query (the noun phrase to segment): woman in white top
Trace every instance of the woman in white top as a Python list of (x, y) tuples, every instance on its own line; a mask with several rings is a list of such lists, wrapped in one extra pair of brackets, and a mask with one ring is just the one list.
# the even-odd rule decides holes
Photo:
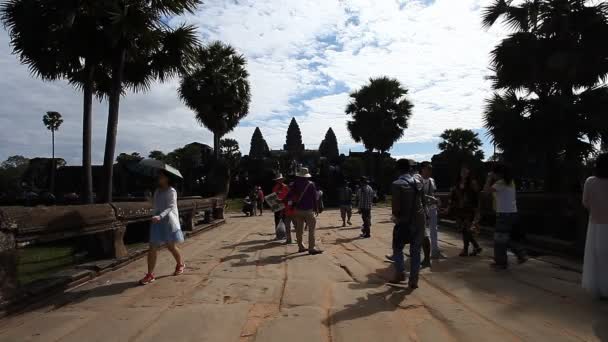
[(608, 299), (608, 274), (605, 267), (608, 263), (608, 153), (603, 153), (596, 159), (595, 176), (588, 178), (584, 186), (583, 197), (583, 205), (590, 211), (584, 261), (582, 286), (595, 297), (602, 299)]
[(141, 285), (149, 284), (155, 280), (154, 271), (156, 264), (158, 248), (165, 243), (175, 259), (177, 263), (174, 273), (175, 276), (183, 274), (185, 266), (181, 254), (176, 244), (184, 241), (184, 237), (181, 229), (177, 204), (177, 195), (176, 191), (170, 184), (170, 175), (161, 170), (158, 177), (158, 187), (154, 194), (154, 208), (155, 216), (153, 216), (150, 231), (148, 258), (148, 272), (144, 278), (139, 281)]
[(511, 249), (516, 254), (520, 263), (525, 263), (528, 259), (525, 253), (511, 238), (513, 227), (517, 219), (516, 188), (511, 169), (506, 163), (496, 163), (489, 174), (483, 191), (494, 193), (496, 217), (496, 224), (494, 236), (494, 262), (491, 266), (498, 269), (506, 269), (508, 265), (507, 249)]

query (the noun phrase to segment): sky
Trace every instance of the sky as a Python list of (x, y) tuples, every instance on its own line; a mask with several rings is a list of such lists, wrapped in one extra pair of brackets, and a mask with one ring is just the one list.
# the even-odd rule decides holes
[[(298, 121), (306, 148), (316, 149), (330, 126), (336, 132), (341, 152), (362, 151), (363, 147), (352, 140), (346, 128), (348, 117), (344, 112), (351, 92), (365, 85), (371, 77), (387, 76), (398, 79), (409, 91), (408, 98), (414, 106), (408, 129), (391, 151), (392, 156), (426, 160), (437, 152), (438, 137), (445, 129), (460, 128), (473, 129), (482, 137), (487, 157), (492, 154), (492, 146), (483, 129), (482, 113), (485, 100), (491, 93), (489, 62), (489, 53), (506, 33), (501, 26), (488, 30), (481, 28), (481, 12), (492, 0), (206, 0), (195, 14), (171, 19), (171, 26), (184, 22), (197, 24), (202, 42), (218, 40), (231, 44), (247, 58), (252, 90), (250, 112), (237, 128), (226, 136), (237, 140), (244, 154), (248, 153), (252, 133), (258, 125), (271, 149), (280, 149), (284, 145), (287, 126), (293, 116)], [(63, 81), (45, 82), (33, 77), (11, 52), (7, 31), (0, 27), (0, 160), (16, 154), (32, 157), (51, 156), (51, 135), (41, 123), (45, 111), (57, 111), (63, 114), (64, 123), (56, 134), (56, 155), (74, 166), (81, 163), (82, 115), (82, 94)], [(177, 97), (178, 78), (162, 84), (155, 84), (147, 93), (127, 94), (121, 101), (117, 151), (147, 155), (150, 150), (169, 151), (195, 141), (212, 145), (212, 134), (194, 120), (194, 114)], [(99, 164), (103, 161), (108, 103), (96, 102), (94, 106), (93, 161)]]

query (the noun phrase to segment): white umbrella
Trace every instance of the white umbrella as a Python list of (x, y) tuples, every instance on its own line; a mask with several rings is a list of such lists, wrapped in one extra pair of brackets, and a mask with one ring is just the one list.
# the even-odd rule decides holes
[(154, 159), (145, 159), (140, 161), (138, 166), (138, 170), (146, 175), (155, 176), (158, 174), (158, 170), (163, 170), (171, 174), (183, 179), (183, 177), (179, 170), (172, 166), (162, 161)]

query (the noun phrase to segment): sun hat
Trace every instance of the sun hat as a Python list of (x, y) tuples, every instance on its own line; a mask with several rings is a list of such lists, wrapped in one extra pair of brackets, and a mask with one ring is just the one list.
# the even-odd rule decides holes
[(303, 167), (296, 172), (296, 177), (306, 178), (310, 178), (312, 177), (309, 172), (309, 170), (310, 169)]
[(272, 180), (276, 181), (284, 179), (283, 175), (280, 173)]

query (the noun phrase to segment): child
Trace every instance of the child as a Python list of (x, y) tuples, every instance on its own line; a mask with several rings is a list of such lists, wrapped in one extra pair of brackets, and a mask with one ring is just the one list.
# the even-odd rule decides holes
[(158, 187), (154, 194), (154, 209), (155, 215), (152, 219), (152, 223), (150, 227), (150, 233), (148, 257), (148, 272), (144, 278), (140, 280), (140, 285), (145, 285), (155, 281), (154, 270), (156, 265), (157, 255), (157, 250), (161, 245), (165, 244), (175, 259), (177, 263), (173, 276), (183, 274), (185, 267), (180, 251), (175, 244), (185, 241), (181, 230), (177, 204), (177, 195), (176, 191), (170, 184), (169, 174), (161, 170), (158, 177)]

